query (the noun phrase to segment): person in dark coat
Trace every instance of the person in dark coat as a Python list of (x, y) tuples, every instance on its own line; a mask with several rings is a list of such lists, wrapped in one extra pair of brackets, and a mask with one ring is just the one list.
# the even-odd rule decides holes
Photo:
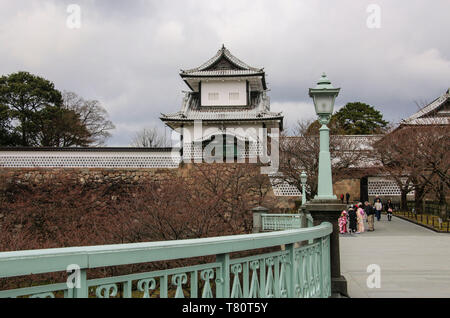
[(357, 216), (356, 211), (352, 206), (349, 210), (348, 208), (349, 224), (349, 232), (351, 233), (355, 233), (357, 230)]
[(392, 213), (394, 208), (392, 203), (390, 199), (388, 199), (385, 205), (385, 210), (387, 214), (388, 220), (391, 221), (392, 217)]
[(346, 196), (346, 203), (349, 204), (350, 195), (347, 191)]
[(371, 204), (367, 201), (366, 200), (364, 210), (367, 216), (368, 223), (368, 227), (369, 227), (368, 231), (374, 231), (374, 215), (375, 213)]

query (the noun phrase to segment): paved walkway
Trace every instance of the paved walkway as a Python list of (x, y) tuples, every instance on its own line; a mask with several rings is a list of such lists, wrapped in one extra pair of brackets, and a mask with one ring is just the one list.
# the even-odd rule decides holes
[[(389, 222), (385, 214), (380, 221), (375, 221), (375, 231), (358, 234), (340, 236), (341, 272), (346, 277), (350, 296), (355, 298), (378, 297), (450, 297), (450, 235), (438, 233), (395, 217)], [(366, 271), (369, 264), (376, 264), (380, 266), (381, 272), (381, 288), (368, 288), (366, 281), (370, 274)]]

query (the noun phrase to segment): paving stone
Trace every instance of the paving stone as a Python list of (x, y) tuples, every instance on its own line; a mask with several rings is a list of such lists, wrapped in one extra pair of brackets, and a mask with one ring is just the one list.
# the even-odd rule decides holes
[[(438, 233), (395, 217), (389, 222), (384, 214), (381, 221), (375, 221), (375, 231), (355, 235), (340, 235), (341, 270), (348, 282), (348, 290), (351, 297), (386, 297), (390, 298), (405, 297), (450, 297), (450, 234)], [(366, 281), (370, 273), (366, 271), (369, 264), (376, 264), (380, 266), (381, 272), (381, 288), (368, 288)]]

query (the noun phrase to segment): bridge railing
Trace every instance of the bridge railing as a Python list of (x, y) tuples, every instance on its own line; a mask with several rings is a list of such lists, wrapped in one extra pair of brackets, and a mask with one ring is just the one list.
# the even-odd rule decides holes
[(265, 213), (261, 215), (261, 227), (262, 231), (277, 231), (291, 229), (297, 229), (302, 228), (302, 220), (305, 216), (306, 220), (305, 225), (309, 227), (313, 226), (313, 222), (312, 218), (310, 214), (281, 214)]
[(261, 214), (262, 231), (275, 231), (291, 229), (298, 229), (302, 227), (302, 218), (300, 214)]
[[(13, 279), (19, 276), (44, 273), (67, 272), (68, 282), (5, 290), (0, 291), (0, 297), (60, 297), (75, 298), (98, 297), (104, 298), (115, 297), (162, 297), (220, 298), (281, 297), (329, 297), (331, 293), (330, 260), (330, 234), (333, 228), (330, 223), (325, 222), (317, 226), (306, 228), (264, 233), (171, 241), (47, 249), (7, 252), (0, 252), (0, 278)], [(215, 261), (197, 265), (126, 275), (89, 279), (87, 270), (106, 267), (192, 258), (215, 255)], [(252, 250), (257, 254), (245, 257), (231, 258), (232, 253)], [(265, 253), (257, 253), (264, 248), (272, 248), (275, 252)], [(296, 242), (310, 242), (297, 248)], [(67, 269), (76, 269), (69, 273)]]

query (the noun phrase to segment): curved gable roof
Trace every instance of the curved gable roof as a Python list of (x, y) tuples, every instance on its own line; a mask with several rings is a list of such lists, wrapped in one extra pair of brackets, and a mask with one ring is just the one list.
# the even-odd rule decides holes
[(263, 68), (258, 68), (252, 67), (242, 61), (236, 57), (223, 45), (217, 52), (214, 56), (204, 63), (198, 67), (186, 70), (181, 70), (180, 75), (182, 76), (203, 75), (212, 75), (216, 71), (220, 73), (235, 73), (230, 71), (235, 71), (236, 75), (244, 75), (259, 74), (264, 73)]
[(423, 121), (422, 119), (426, 119), (432, 114), (436, 111), (447, 102), (450, 98), (450, 89), (445, 92), (446, 93), (436, 99), (424, 107), (414, 114), (402, 121), (402, 123), (407, 124), (412, 124), (417, 123)]

